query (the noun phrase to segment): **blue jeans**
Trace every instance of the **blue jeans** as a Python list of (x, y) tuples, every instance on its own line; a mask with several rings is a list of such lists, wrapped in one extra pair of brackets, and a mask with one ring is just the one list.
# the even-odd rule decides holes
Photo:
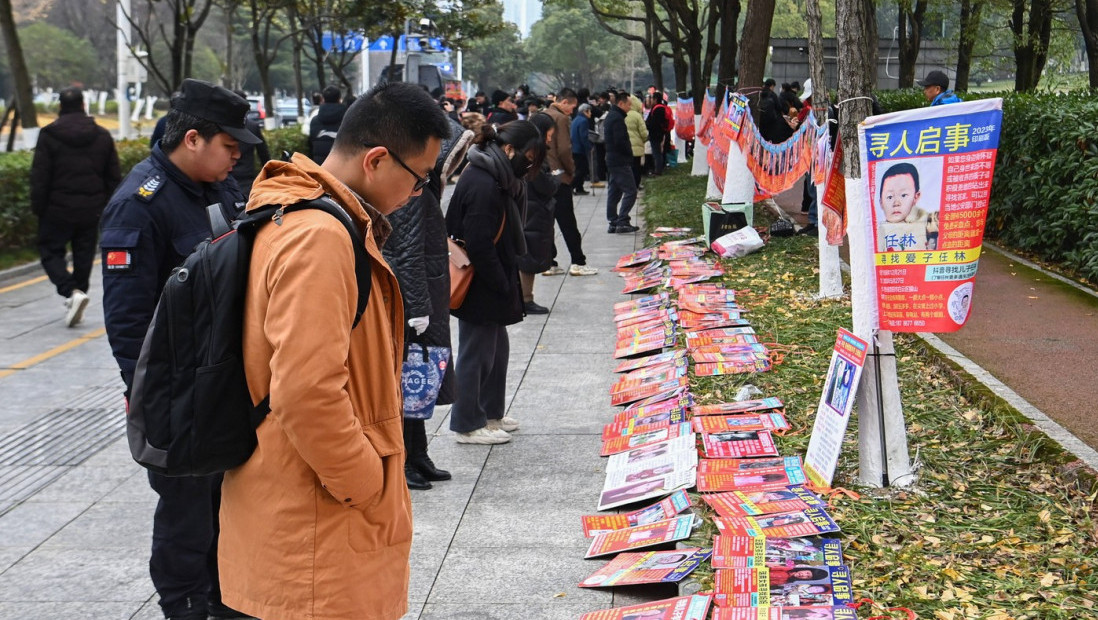
[(606, 208), (608, 223), (613, 226), (624, 226), (630, 224), (630, 213), (636, 201), (638, 191), (633, 171), (630, 165), (608, 167), (608, 183)]

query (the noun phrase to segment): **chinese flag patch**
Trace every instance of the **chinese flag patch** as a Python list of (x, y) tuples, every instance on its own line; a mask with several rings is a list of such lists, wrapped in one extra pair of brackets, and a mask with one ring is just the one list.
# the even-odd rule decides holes
[(105, 262), (107, 271), (112, 272), (124, 272), (132, 269), (132, 259), (131, 252), (126, 250), (111, 250), (106, 252), (106, 260)]

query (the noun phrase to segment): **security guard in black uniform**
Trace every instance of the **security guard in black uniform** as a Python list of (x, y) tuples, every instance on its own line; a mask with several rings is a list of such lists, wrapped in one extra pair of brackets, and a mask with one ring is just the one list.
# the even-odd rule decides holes
[[(163, 286), (172, 269), (181, 264), (199, 242), (212, 235), (205, 207), (217, 202), (229, 221), (243, 209), (246, 200), (229, 173), (240, 156), (239, 143), (257, 144), (260, 140), (245, 129), (245, 116), (250, 106), (244, 99), (223, 88), (198, 80), (186, 79), (168, 115), (164, 136), (145, 160), (136, 165), (115, 192), (102, 215), (101, 230), (105, 322), (108, 338), (129, 394), (140, 349)], [(217, 545), (221, 476), (168, 478), (149, 471), (150, 484), (160, 497), (154, 520), (150, 573), (166, 618), (195, 619), (245, 617), (221, 604), (217, 573)]]

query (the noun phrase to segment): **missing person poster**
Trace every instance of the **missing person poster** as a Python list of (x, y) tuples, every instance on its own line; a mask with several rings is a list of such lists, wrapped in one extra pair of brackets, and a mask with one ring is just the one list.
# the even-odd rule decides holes
[(880, 329), (901, 332), (951, 332), (962, 328), (970, 313), (974, 280), (980, 255), (1002, 119), (1002, 99), (993, 99), (930, 107), (871, 117), (858, 127), (862, 166), (871, 218)]
[(840, 329), (837, 338), (815, 419), (804, 463), (804, 470), (811, 481), (818, 485), (829, 487), (833, 478), (846, 429), (848, 425), (855, 397), (868, 349), (869, 344), (845, 329)]

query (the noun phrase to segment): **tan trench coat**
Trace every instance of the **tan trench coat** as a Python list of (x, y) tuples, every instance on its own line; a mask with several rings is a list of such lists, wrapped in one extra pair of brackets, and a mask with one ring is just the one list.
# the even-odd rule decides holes
[(244, 354), (248, 385), (256, 403), (270, 392), (272, 411), (258, 429), (259, 448), (243, 466), (225, 474), (222, 496), (219, 562), (222, 596), (226, 605), (267, 620), (316, 619), (391, 620), (406, 614), (412, 529), (410, 500), (403, 471), (402, 411), (400, 382), (403, 310), (398, 284), (378, 249), (389, 229), (387, 221), (375, 211), (373, 217), (351, 191), (300, 153), (289, 163), (270, 161), (259, 177), (251, 193), (249, 208), (270, 204), (289, 204), (330, 194), (363, 228), (372, 265), (372, 292), (360, 324), (351, 332), (357, 297), (353, 251), (344, 226), (333, 217), (316, 209), (287, 213), (279, 226), (267, 224), (257, 235), (251, 264), (245, 314)]

